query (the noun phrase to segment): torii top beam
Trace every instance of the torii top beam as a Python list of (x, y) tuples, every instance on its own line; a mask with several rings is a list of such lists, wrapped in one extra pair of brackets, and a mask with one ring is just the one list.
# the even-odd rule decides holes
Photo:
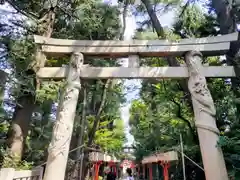
[(73, 52), (80, 52), (86, 55), (93, 56), (116, 57), (125, 57), (129, 55), (136, 54), (140, 56), (154, 57), (167, 56), (182, 56), (185, 52), (194, 50), (199, 51), (206, 56), (211, 56), (222, 55), (228, 51), (230, 46), (230, 42), (238, 40), (238, 33), (234, 33), (226, 35), (212, 37), (193, 39), (183, 39), (176, 42), (170, 42), (166, 40), (142, 40), (120, 41), (117, 40), (105, 41), (75, 40), (57, 39), (45, 37), (34, 35), (35, 43), (41, 45), (41, 49), (43, 53), (52, 55), (61, 54), (69, 54)]

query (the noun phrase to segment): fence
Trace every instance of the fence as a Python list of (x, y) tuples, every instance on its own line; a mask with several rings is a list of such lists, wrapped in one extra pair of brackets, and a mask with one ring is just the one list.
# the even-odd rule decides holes
[(35, 170), (22, 170), (16, 171), (15, 169), (11, 168), (2, 168), (0, 171), (0, 180), (42, 180), (43, 168), (33, 169)]

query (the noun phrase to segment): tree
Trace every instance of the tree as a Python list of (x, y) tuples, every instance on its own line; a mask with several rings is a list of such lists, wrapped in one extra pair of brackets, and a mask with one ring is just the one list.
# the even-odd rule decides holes
[[(219, 25), (221, 34), (227, 34), (235, 32), (237, 32), (237, 24), (239, 21), (239, 15), (238, 11), (239, 5), (238, 1), (233, 1), (235, 2), (229, 1), (219, 1), (213, 0), (211, 1), (210, 2), (210, 10), (214, 10), (217, 16), (217, 21)], [(239, 86), (240, 88), (240, 83), (238, 71), (239, 65), (239, 47), (240, 49), (239, 41), (235, 42), (232, 42), (229, 50), (226, 57), (226, 62), (228, 65), (232, 65), (235, 67), (236, 77), (231, 79), (231, 82), (234, 93), (237, 99), (239, 99), (240, 95)], [(240, 105), (238, 101), (235, 102), (235, 103), (239, 113), (240, 110)], [(239, 120), (239, 114), (236, 114)]]
[[(50, 117), (55, 115), (55, 106), (53, 102), (56, 102), (58, 98), (58, 88), (61, 88), (62, 82), (41, 82), (36, 92), (34, 82), (35, 78), (33, 73), (32, 77), (18, 72), (25, 72), (32, 63), (34, 59), (34, 52), (35, 48), (32, 43), (32, 39), (31, 35), (37, 33), (39, 26), (35, 24), (36, 19), (32, 19), (32, 15), (40, 9), (41, 1), (36, 4), (32, 2), (28, 3), (24, 1), (21, 5), (15, 2), (18, 5), (14, 8), (21, 8), (21, 14), (28, 12), (30, 25), (20, 22), (15, 25), (21, 26), (23, 31), (19, 35), (16, 41), (15, 34), (8, 37), (5, 36), (8, 55), (7, 61), (12, 67), (17, 83), (13, 83), (11, 90), (12, 97), (18, 97), (19, 95), (17, 90), (24, 85), (24, 91), (35, 96), (34, 107), (33, 117), (31, 113), (30, 121), (26, 121), (22, 119), (21, 123), (25, 123), (25, 127), (21, 126), (22, 130), (28, 135), (26, 138), (26, 144), (22, 158), (22, 160), (26, 160), (30, 162), (34, 161), (35, 166), (45, 161), (47, 155), (46, 148), (51, 136), (51, 129), (54, 122)], [(104, 4), (97, 1), (78, 1), (74, 4), (69, 4), (65, 1), (61, 1), (56, 7), (55, 11), (56, 15), (56, 22), (52, 30), (53, 37), (60, 38), (85, 39), (114, 39), (119, 30), (118, 9)], [(97, 139), (95, 139), (95, 131), (89, 145), (94, 148), (99, 147), (103, 150), (116, 151), (120, 151), (120, 146), (124, 141), (123, 130), (120, 125), (122, 121), (119, 116), (120, 103), (124, 101), (122, 90), (122, 83), (109, 83), (112, 85), (106, 88), (106, 82), (98, 80), (96, 80), (82, 82), (88, 87), (87, 100), (86, 117), (90, 126), (85, 129), (88, 133), (92, 132), (90, 117), (96, 122)], [(109, 59), (100, 60), (86, 57), (86, 63), (98, 66), (108, 66), (117, 64)], [(46, 66), (55, 66), (68, 62), (68, 56), (60, 60), (50, 59), (46, 62)], [(77, 147), (76, 139), (81, 130), (79, 127), (80, 122), (77, 121), (75, 127), (72, 140), (72, 149)], [(79, 106), (77, 115), (81, 117), (82, 111), (82, 101), (81, 96), (79, 99)], [(100, 106), (104, 89), (107, 89), (105, 96), (110, 97)], [(104, 135), (106, 141), (101, 141), (98, 137)], [(85, 143), (89, 142), (88, 136), (85, 135)], [(17, 151), (22, 153), (24, 149), (17, 148)], [(14, 165), (5, 163), (5, 168)], [(113, 142), (116, 144), (106, 144), (107, 141)], [(27, 127), (29, 122), (31, 121), (30, 128)], [(103, 133), (101, 129), (105, 129)], [(73, 160), (77, 160), (74, 156)], [(18, 162), (15, 166), (19, 166)], [(80, 96), (84, 95), (81, 92)], [(34, 149), (39, 147), (39, 150)], [(114, 123), (117, 123), (115, 127)], [(98, 109), (101, 108), (100, 112)]]
[[(35, 87), (39, 86), (39, 82), (33, 82), (32, 88), (29, 92), (29, 87), (22, 84), (20, 87), (21, 91), (17, 98), (18, 104), (16, 105), (12, 123), (11, 128), (9, 132), (9, 155), (13, 157), (16, 161), (21, 160), (23, 152), (25, 141), (28, 134), (29, 125), (31, 120), (33, 111), (35, 107)], [(20, 13), (24, 16), (26, 16), (22, 18), (29, 18), (38, 24), (35, 26), (37, 31), (36, 34), (41, 34), (47, 37), (50, 37), (52, 33), (52, 28), (55, 18), (55, 6), (49, 6), (46, 9), (45, 3), (43, 6), (41, 1), (36, 2), (30, 1), (7, 1), (16, 11)], [(34, 63), (34, 58), (32, 57), (34, 53), (34, 48), (32, 44), (28, 39), (22, 38), (18, 41), (15, 41), (15, 43), (8, 42), (8, 49), (9, 57), (13, 59), (21, 59), (22, 61), (21, 67), (19, 68), (17, 73), (22, 72), (21, 68), (23, 69), (24, 79), (29, 76), (33, 76), (35, 73), (27, 68), (33, 61)], [(15, 25), (22, 26), (26, 28), (26, 24), (20, 22), (15, 22)], [(41, 67), (45, 62), (42, 56), (37, 64), (41, 64)], [(24, 59), (24, 56), (20, 57), (12, 53), (21, 53), (21, 55), (27, 55)], [(24, 61), (27, 56), (29, 58), (27, 62)], [(34, 69), (37, 69), (38, 67), (34, 65)], [(41, 9), (40, 14), (36, 13)], [(23, 49), (21, 45), (25, 45)], [(32, 62), (29, 62), (30, 59)], [(42, 12), (46, 10), (46, 12)]]
[[(131, 121), (132, 133), (136, 141), (136, 155), (139, 160), (144, 156), (156, 151), (162, 151), (172, 149), (172, 148), (178, 150), (178, 136), (181, 131), (184, 137), (184, 152), (196, 162), (201, 164), (201, 159), (198, 145), (193, 123), (192, 111), (187, 102), (184, 95), (183, 88), (179, 88), (178, 82), (165, 80), (161, 80), (157, 82), (143, 81), (141, 91), (141, 100), (137, 101), (132, 104), (131, 115)], [(219, 33), (217, 30), (218, 24), (216, 21), (215, 17), (210, 14), (206, 14), (200, 9), (190, 3), (186, 8), (179, 10), (179, 14), (177, 14), (173, 31), (165, 30), (167, 37), (172, 40), (181, 38), (194, 37), (199, 37), (215, 35)], [(231, 128), (236, 122), (236, 110), (233, 103), (234, 99), (232, 92), (229, 85), (229, 81), (224, 79), (208, 79), (208, 83), (210, 87), (215, 103), (217, 110), (217, 124), (223, 133), (230, 124)], [(228, 153), (228, 147), (237, 147), (236, 143), (238, 138), (230, 145), (226, 142), (228, 132), (224, 132), (226, 136), (220, 138), (220, 142), (224, 150), (228, 163), (229, 172), (233, 171), (236, 173), (237, 168), (231, 169), (232, 163), (238, 163), (234, 154), (235, 152)], [(186, 161), (187, 178), (190, 179), (204, 178), (204, 175), (202, 171), (194, 166), (191, 162)], [(154, 58), (142, 60), (142, 63), (152, 66), (162, 66), (167, 64), (162, 59)], [(205, 59), (204, 62), (214, 65), (220, 66), (223, 62), (219, 57), (215, 57)], [(141, 29), (141, 33), (137, 34), (143, 36), (149, 39), (152, 37), (148, 29)], [(181, 169), (179, 166), (174, 173), (174, 178), (181, 177)], [(182, 59), (177, 59), (180, 64)], [(233, 133), (232, 128), (229, 133), (229, 134)], [(226, 95), (226, 99), (222, 97)], [(159, 137), (155, 137), (157, 133)], [(150, 92), (156, 92), (153, 94)]]

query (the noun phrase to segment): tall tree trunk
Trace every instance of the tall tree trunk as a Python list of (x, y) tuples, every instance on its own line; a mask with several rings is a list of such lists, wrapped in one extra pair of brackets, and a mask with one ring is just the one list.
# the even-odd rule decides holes
[(3, 72), (5, 71), (0, 70), (0, 104), (1, 106), (3, 102), (4, 94), (5, 86), (7, 78), (7, 73)]
[[(82, 146), (83, 144), (84, 146), (84, 136), (86, 120), (86, 115), (87, 99), (87, 92), (86, 87), (84, 87), (83, 92), (83, 102), (82, 115), (81, 119), (80, 136), (78, 142), (78, 147)], [(82, 166), (83, 168), (84, 156), (84, 147), (82, 148), (77, 150), (76, 157), (77, 158), (81, 157), (80, 158), (80, 160), (79, 164), (80, 168), (78, 168), (78, 178), (82, 178), (83, 176), (83, 170)]]
[(103, 90), (102, 94), (101, 103), (99, 107), (96, 115), (95, 118), (92, 129), (91, 129), (88, 140), (87, 147), (90, 147), (92, 145), (95, 135), (97, 129), (100, 121), (101, 114), (105, 105), (106, 100), (107, 96), (107, 92), (110, 86), (111, 82), (111, 81), (112, 80), (108, 79), (105, 84)]
[(150, 0), (141, 0), (142, 2), (145, 6), (149, 16), (151, 20), (153, 26), (156, 31), (157, 34), (159, 38), (165, 39), (166, 37), (165, 32), (164, 34), (164, 30), (157, 16), (153, 7), (153, 4), (151, 4)]
[(82, 86), (79, 99), (79, 102), (83, 102), (82, 107), (82, 112), (81, 117), (78, 113), (75, 117), (75, 122), (80, 123), (76, 131), (74, 139), (72, 139), (72, 141), (74, 140), (74, 146), (70, 149), (78, 148), (74, 154), (72, 156), (75, 161), (74, 168), (72, 172), (71, 170), (71, 178), (74, 179), (80, 179), (81, 176), (82, 178), (82, 168), (83, 158), (84, 157), (80, 156), (84, 154), (84, 135), (85, 129), (86, 115), (87, 97), (87, 91), (85, 85), (85, 83), (82, 83)]
[[(215, 10), (217, 15), (217, 19), (220, 26), (220, 33), (224, 35), (225, 34), (234, 33), (232, 32), (237, 32), (237, 26), (236, 19), (233, 8), (233, 4), (229, 1), (223, 0), (212, 0), (212, 6)], [(227, 64), (229, 65), (233, 65), (235, 68), (235, 72), (237, 77), (231, 79), (232, 87), (233, 91), (235, 95), (239, 100), (240, 96), (240, 89), (239, 91), (240, 83), (240, 60), (239, 56), (240, 42), (240, 37), (239, 35), (239, 40), (236, 42), (231, 42), (230, 47), (230, 49), (226, 55)], [(236, 101), (237, 112), (240, 112), (240, 103)], [(238, 117), (239, 122), (240, 121), (240, 117)], [(240, 116), (238, 114), (238, 113), (236, 115)]]
[(102, 93), (101, 102), (97, 110), (93, 124), (93, 126), (91, 130), (90, 131), (88, 138), (87, 144), (87, 148), (84, 152), (83, 162), (82, 169), (82, 174), (83, 180), (86, 176), (88, 171), (89, 165), (89, 159), (88, 159), (91, 148), (89, 149), (88, 147), (92, 146), (92, 144), (94, 140), (95, 135), (98, 128), (99, 123), (101, 118), (101, 114), (105, 105), (105, 103), (107, 99), (107, 92), (111, 84), (111, 80), (109, 78), (105, 83), (104, 87), (103, 88)]
[[(9, 152), (8, 154), (12, 156), (17, 157), (17, 160), (21, 160), (24, 148), (25, 142), (25, 140), (28, 134), (29, 126), (31, 119), (33, 111), (36, 105), (35, 102), (35, 95), (32, 93), (26, 93), (25, 91), (25, 94), (18, 98), (18, 104), (16, 105), (11, 127), (9, 133), (10, 134), (9, 141)], [(44, 25), (44, 32), (38, 32), (40, 33), (44, 36), (46, 37), (50, 37), (52, 33), (55, 19), (55, 8), (50, 8), (49, 11), (40, 18), (41, 25)], [(33, 67), (34, 70), (37, 70), (39, 68), (44, 66), (46, 60), (47, 59), (42, 56), (38, 56), (37, 58), (36, 56), (36, 62), (37, 61)], [(37, 79), (36, 82), (36, 88), (40, 88), (40, 83)], [(34, 72), (31, 70), (27, 70), (27, 73), (30, 73), (31, 76)], [(23, 91), (30, 87), (22, 87)]]
[[(10, 136), (8, 139), (9, 150), (7, 155), (9, 155), (16, 163), (21, 160), (23, 154), (25, 142), (27, 135), (28, 135), (29, 125), (32, 115), (32, 113), (34, 109), (34, 98), (32, 98), (32, 94), (28, 93), (28, 94), (22, 96), (18, 98), (18, 102), (15, 108), (15, 111), (13, 117), (13, 121), (9, 131)], [(8, 163), (5, 160), (4, 163)]]
[[(151, 20), (153, 27), (155, 30), (157, 34), (159, 39), (166, 39), (166, 35), (162, 26), (159, 20), (153, 7), (153, 5), (150, 0), (141, 0), (142, 4), (143, 3), (147, 10), (147, 12)], [(188, 89), (187, 81), (185, 80), (179, 80), (179, 84), (184, 93), (184, 97), (186, 100), (189, 106), (193, 113), (192, 99), (191, 101), (191, 98), (190, 93)], [(167, 57), (167, 61), (169, 65), (170, 66), (176, 67), (180, 66), (180, 64), (175, 57), (169, 57), (168, 59)], [(194, 139), (198, 139), (196, 133), (193, 131), (191, 131), (191, 133), (195, 133), (191, 135), (193, 135)], [(151, 92), (153, 93), (152, 95), (154, 96), (154, 91)]]
[[(151, 20), (153, 26), (160, 40), (161, 39), (166, 39), (166, 35), (162, 26), (156, 14), (156, 13), (153, 8), (153, 4), (151, 4), (150, 0), (141, 0), (142, 2), (145, 6), (147, 10), (149, 16)], [(180, 83), (181, 87), (185, 93), (190, 106), (191, 106), (191, 99), (189, 91), (187, 85), (187, 81), (185, 80), (180, 81)], [(167, 59), (169, 66), (180, 66), (180, 64), (175, 57), (169, 57)]]

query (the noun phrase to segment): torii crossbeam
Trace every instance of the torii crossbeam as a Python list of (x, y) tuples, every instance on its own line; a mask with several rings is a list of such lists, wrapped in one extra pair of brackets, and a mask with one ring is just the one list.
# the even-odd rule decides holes
[(81, 40), (72, 40), (60, 39), (48, 38), (34, 35), (35, 43), (41, 45), (42, 52), (49, 55), (70, 54), (73, 52), (80, 52), (84, 54), (89, 56), (120, 57), (126, 57), (130, 55), (135, 54), (146, 57), (155, 57), (178, 56), (183, 56), (185, 52), (193, 50), (200, 51), (203, 55), (212, 56), (221, 55), (225, 54), (228, 50), (230, 46), (230, 41), (235, 41), (238, 34), (236, 33), (221, 36), (194, 39), (182, 39), (177, 42), (170, 42), (166, 40), (137, 40), (123, 41), (113, 40), (103, 41)]

